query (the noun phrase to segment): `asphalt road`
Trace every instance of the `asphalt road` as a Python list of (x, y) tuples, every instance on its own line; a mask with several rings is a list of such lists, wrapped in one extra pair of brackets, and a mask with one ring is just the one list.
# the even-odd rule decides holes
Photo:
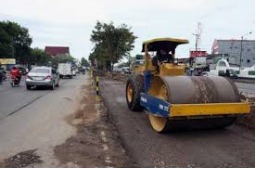
[(117, 129), (121, 140), (124, 146), (135, 166), (140, 167), (239, 167), (255, 167), (255, 135), (253, 131), (234, 125), (228, 128), (220, 130), (202, 131), (179, 132), (166, 134), (160, 134), (153, 131), (150, 126), (147, 114), (132, 112), (127, 108), (125, 97), (125, 84), (122, 82), (110, 80), (103, 80), (100, 82), (101, 86), (101, 92), (104, 98), (105, 103), (108, 109), (109, 117)]
[[(19, 87), (11, 87), (10, 83), (10, 79), (9, 78), (6, 82), (5, 80), (1, 86), (0, 84), (0, 108), (1, 106), (0, 113), (0, 120), (5, 118), (15, 113), (21, 109), (22, 108), (30, 104), (36, 100), (51, 92), (51, 90), (45, 88), (44, 90), (43, 88), (36, 90), (30, 91), (26, 90), (24, 79), (24, 77), (23, 76)], [(61, 85), (62, 84), (66, 82), (66, 80), (61, 81)]]
[[(8, 82), (4, 82), (0, 89), (0, 161), (21, 152), (29, 150), (36, 150), (36, 152), (40, 157), (43, 162), (41, 165), (34, 167), (67, 167), (67, 166), (60, 166), (58, 161), (54, 155), (53, 148), (57, 145), (64, 143), (66, 139), (70, 137), (76, 133), (76, 128), (68, 124), (66, 120), (67, 116), (73, 114), (77, 107), (79, 98), (81, 95), (81, 86), (88, 83), (87, 76), (80, 75), (72, 79), (61, 80), (60, 87), (52, 91), (48, 89), (44, 89), (27, 91), (25, 88), (24, 81), (22, 82), (20, 87), (12, 88)], [(75, 166), (68, 166), (71, 167)]]

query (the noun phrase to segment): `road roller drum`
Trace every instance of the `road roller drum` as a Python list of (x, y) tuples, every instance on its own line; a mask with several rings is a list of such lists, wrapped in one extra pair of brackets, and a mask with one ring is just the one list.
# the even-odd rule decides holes
[[(222, 77), (208, 77), (200, 76), (202, 77), (192, 76), (166, 76), (161, 77), (156, 75), (152, 80), (151, 85), (149, 89), (149, 95), (154, 96), (158, 98), (166, 101), (173, 104), (194, 104), (217, 103), (235, 103), (240, 102), (238, 90), (237, 89), (233, 82), (226, 78)], [(165, 132), (169, 130), (179, 130), (202, 129), (221, 128), (226, 127), (230, 125), (235, 121), (236, 117), (232, 116), (228, 117), (226, 116), (195, 116), (191, 117), (187, 116), (178, 118), (179, 117), (163, 117), (155, 116), (149, 113), (149, 119), (152, 126), (156, 131), (161, 132)]]
[(152, 80), (151, 85), (149, 89), (149, 95), (155, 96), (159, 98), (164, 99), (169, 102), (173, 104), (185, 104), (208, 103), (225, 103), (240, 102), (239, 95), (238, 91), (234, 83), (230, 80), (226, 78), (222, 77), (216, 77), (194, 76), (165, 76), (161, 77), (156, 75)]

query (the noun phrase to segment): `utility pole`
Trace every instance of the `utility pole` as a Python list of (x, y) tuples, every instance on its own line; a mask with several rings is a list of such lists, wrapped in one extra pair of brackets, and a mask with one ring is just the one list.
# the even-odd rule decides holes
[(248, 32), (248, 33), (242, 36), (241, 39), (241, 45), (240, 54), (239, 67), (239, 73), (240, 75), (241, 67), (241, 61), (243, 48), (243, 44), (244, 36), (251, 34), (252, 34), (252, 32)]
[(195, 36), (195, 51), (198, 51), (198, 47), (199, 47), (201, 41), (202, 27), (202, 23), (199, 22), (197, 28), (196, 33), (192, 34)]
[(241, 38), (241, 45), (240, 54), (239, 67), (239, 73), (240, 75), (241, 67), (241, 63), (242, 51), (242, 47), (243, 39), (243, 35)]

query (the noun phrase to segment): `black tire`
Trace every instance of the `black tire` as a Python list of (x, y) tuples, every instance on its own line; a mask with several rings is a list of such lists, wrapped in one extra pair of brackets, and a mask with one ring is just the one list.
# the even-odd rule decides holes
[(31, 90), (31, 86), (30, 85), (26, 85), (26, 89), (29, 90)]
[[(140, 93), (144, 91), (144, 80), (143, 76), (139, 75), (134, 75), (136, 76), (132, 76), (127, 80), (126, 87), (126, 98), (127, 104), (129, 109), (133, 111), (142, 111), (143, 109), (143, 108), (140, 104)], [(132, 92), (131, 101), (129, 101), (127, 92), (128, 88), (129, 84), (131, 86)]]
[(58, 82), (56, 85), (56, 87), (59, 87), (59, 79)]

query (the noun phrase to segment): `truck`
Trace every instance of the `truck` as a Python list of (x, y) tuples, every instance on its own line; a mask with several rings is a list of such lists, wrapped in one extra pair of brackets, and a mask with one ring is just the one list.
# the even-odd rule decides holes
[(190, 70), (192, 73), (191, 75), (195, 76), (199, 76), (203, 75), (204, 72), (209, 71), (209, 66), (206, 61), (206, 57), (194, 57), (191, 64)]
[(73, 78), (73, 76), (72, 72), (73, 72), (72, 68), (72, 64), (70, 63), (59, 63), (58, 66), (58, 71), (61, 79), (62, 78), (67, 77), (71, 79)]

